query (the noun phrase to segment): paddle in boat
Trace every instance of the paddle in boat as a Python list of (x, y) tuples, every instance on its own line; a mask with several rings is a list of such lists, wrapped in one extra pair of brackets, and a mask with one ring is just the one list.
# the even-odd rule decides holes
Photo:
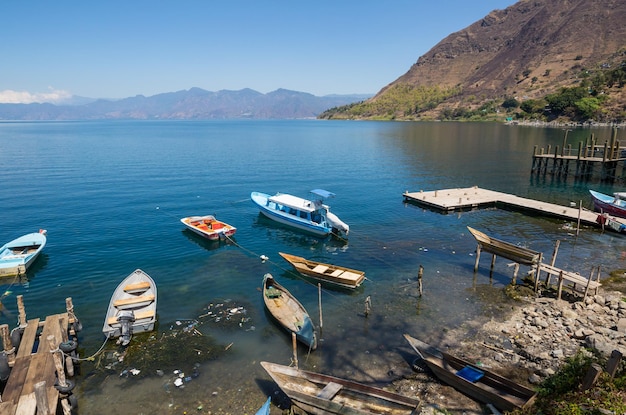
[(335, 377), (268, 362), (261, 362), (262, 366), (281, 389), (289, 398), (293, 404), (307, 413), (319, 415), (334, 414), (369, 415), (414, 415), (419, 413), (419, 400), (356, 382)]
[(23, 275), (37, 258), (47, 243), (46, 230), (41, 229), (37, 232), (24, 235), (9, 242), (0, 248), (0, 277), (7, 277)]
[(290, 333), (295, 333), (297, 340), (304, 344), (312, 350), (315, 350), (317, 346), (317, 339), (315, 327), (308, 313), (302, 304), (285, 288), (281, 285), (277, 283), (271, 274), (267, 273), (263, 279), (263, 287), (262, 291), (264, 303), (266, 308), (276, 322), (285, 330)]
[(180, 220), (189, 230), (202, 237), (213, 241), (223, 239), (226, 237), (230, 237), (235, 234), (236, 228), (224, 222), (219, 221), (212, 215), (206, 215), (204, 216), (195, 216), (185, 217)]
[(486, 404), (493, 404), (498, 410), (509, 411), (529, 406), (536, 399), (536, 392), (531, 389), (516, 383), (504, 377), (489, 371), (482, 367), (477, 367), (466, 361), (448, 354), (407, 334), (403, 334), (405, 338), (432, 372), (442, 381), (471, 397)]
[(156, 321), (157, 287), (153, 279), (141, 269), (137, 269), (125, 278), (116, 288), (111, 298), (107, 311), (103, 327), (103, 332), (107, 338), (119, 338), (118, 343), (125, 347), (130, 342), (132, 335), (153, 330)]
[(304, 276), (308, 277), (343, 288), (354, 289), (361, 285), (365, 278), (365, 273), (362, 271), (325, 263), (309, 260), (295, 255), (279, 252), (282, 257), (293, 266), (294, 269)]
[(315, 189), (310, 192), (315, 196), (310, 200), (287, 194), (278, 193), (273, 196), (264, 193), (254, 192), (251, 193), (251, 199), (258, 207), (263, 215), (279, 223), (305, 231), (321, 237), (325, 237), (332, 233), (347, 236), (349, 232), (349, 226), (343, 222), (334, 214), (330, 210), (329, 206), (323, 203), (323, 200), (334, 196), (334, 194), (325, 190), (319, 189)]
[(604, 213), (622, 218), (626, 218), (626, 193), (616, 193), (612, 196), (601, 193), (591, 190), (589, 190), (593, 200), (595, 210)]

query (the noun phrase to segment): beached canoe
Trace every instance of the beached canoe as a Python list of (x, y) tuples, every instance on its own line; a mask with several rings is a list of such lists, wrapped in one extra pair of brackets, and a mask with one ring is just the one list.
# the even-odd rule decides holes
[(378, 388), (348, 380), (268, 362), (261, 362), (262, 366), (282, 390), (289, 398), (293, 404), (309, 414), (320, 415), (334, 414), (365, 415), (413, 415), (419, 413), (419, 400), (383, 390)]
[(498, 409), (504, 411), (510, 411), (531, 405), (537, 396), (535, 391), (501, 376), (444, 352), (407, 334), (404, 334), (405, 339), (424, 361), (428, 367), (440, 380), (467, 395), (485, 404), (492, 404)]
[(313, 350), (317, 348), (317, 338), (314, 325), (308, 313), (302, 304), (285, 288), (276, 282), (272, 275), (268, 273), (264, 275), (262, 292), (265, 306), (268, 311), (276, 322), (285, 330), (289, 333), (295, 333), (297, 339), (308, 347)]
[(301, 274), (308, 277), (344, 288), (355, 289), (361, 285), (365, 278), (365, 272), (336, 265), (329, 264), (306, 259), (295, 255), (279, 252), (282, 257), (293, 266), (293, 268)]

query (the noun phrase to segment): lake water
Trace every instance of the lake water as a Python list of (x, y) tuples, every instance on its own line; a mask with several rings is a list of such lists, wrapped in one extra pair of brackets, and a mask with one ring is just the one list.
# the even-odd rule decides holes
[[(1, 324), (17, 325), (16, 295), (23, 295), (28, 319), (64, 311), (65, 297), (72, 297), (76, 313), (84, 327), (79, 336), (81, 358), (94, 354), (103, 343), (102, 324), (111, 293), (123, 278), (138, 267), (147, 272), (158, 282), (158, 336), (166, 336), (223, 303), (246, 309), (242, 324), (228, 325), (201, 319), (195, 330), (227, 351), (209, 361), (195, 362), (182, 351), (171, 352), (169, 364), (195, 376), (182, 388), (174, 387), (171, 367), (158, 376), (154, 367), (143, 368), (142, 376), (119, 376), (128, 365), (104, 363), (116, 346), (109, 344), (97, 360), (81, 362), (76, 393), (81, 414), (254, 413), (274, 386), (258, 363), (261, 359), (288, 365), (292, 356), (291, 339), (267, 318), (259, 291), (263, 274), (270, 272), (297, 297), (319, 323), (318, 287), (297, 277), (277, 253), (281, 251), (366, 271), (367, 282), (353, 293), (322, 290), (323, 326), (319, 349), (311, 353), (300, 347), (298, 356), (301, 367), (369, 382), (393, 381), (394, 373), (384, 378), (370, 373), (386, 373), (409, 351), (401, 335), (407, 332), (434, 343), (444, 327), (456, 327), (484, 313), (484, 296), (498, 296), (513, 274), (505, 259), (498, 260), (492, 276), (486, 256), (477, 274), (473, 274), (475, 241), (465, 227), (471, 226), (496, 237), (551, 255), (556, 239), (561, 241), (556, 266), (586, 274), (600, 264), (604, 273), (624, 265), (621, 254), (625, 247), (621, 236), (586, 228), (578, 236), (562, 221), (494, 208), (446, 215), (403, 202), (402, 192), (476, 186), (565, 205), (582, 200), (590, 208), (589, 187), (607, 193), (623, 189), (617, 185), (531, 174), (533, 146), (562, 145), (564, 130), (484, 123), (431, 123), (231, 120), (227, 121), (168, 121), (0, 123), (0, 244), (41, 228), (48, 230), (48, 244), (24, 281), (3, 280)], [(333, 211), (352, 228), (347, 242), (312, 237), (278, 225), (262, 217), (249, 198), (251, 191), (307, 196), (313, 188), (323, 188), (338, 195), (329, 201)], [(212, 214), (238, 228), (232, 244), (209, 244), (182, 230), (181, 216)], [(567, 141), (575, 148), (592, 133), (602, 140), (611, 138), (610, 128), (570, 130)], [(424, 266), (424, 296), (418, 299), (416, 278), (419, 265)], [(364, 317), (364, 301), (371, 296), (371, 315)]]

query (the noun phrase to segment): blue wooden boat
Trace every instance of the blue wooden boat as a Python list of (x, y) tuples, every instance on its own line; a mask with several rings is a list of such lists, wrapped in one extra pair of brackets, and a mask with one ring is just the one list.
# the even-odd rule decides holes
[(22, 236), (11, 241), (0, 248), (0, 277), (6, 277), (24, 275), (28, 269), (40, 254), (46, 244), (46, 230), (39, 230), (39, 232), (31, 233)]
[(297, 340), (309, 347), (313, 351), (317, 346), (317, 338), (314, 325), (308, 313), (302, 304), (285, 288), (281, 285), (277, 283), (271, 274), (267, 273), (263, 279), (263, 287), (262, 291), (264, 303), (266, 308), (277, 323), (289, 333), (295, 333)]
[(343, 222), (334, 214), (330, 212), (329, 206), (323, 203), (323, 200), (334, 196), (333, 193), (320, 189), (315, 189), (310, 192), (315, 196), (310, 200), (287, 194), (278, 193), (273, 196), (264, 193), (256, 192), (251, 192), (251, 199), (259, 208), (261, 213), (268, 218), (285, 225), (293, 227), (313, 234), (321, 237), (325, 237), (332, 233), (348, 235), (349, 231), (349, 226)]

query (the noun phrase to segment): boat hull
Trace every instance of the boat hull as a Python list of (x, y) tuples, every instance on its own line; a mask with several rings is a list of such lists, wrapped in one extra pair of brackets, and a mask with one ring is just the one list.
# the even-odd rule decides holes
[(404, 336), (414, 350), (420, 355), (431, 370), (439, 379), (465, 394), (483, 403), (492, 403), (498, 410), (509, 411), (526, 407), (533, 403), (536, 397), (536, 392), (531, 389), (482, 368), (478, 368), (463, 360), (450, 355), (406, 334)]
[(24, 235), (11, 241), (0, 248), (0, 277), (8, 277), (22, 275), (26, 273), (29, 267), (33, 264), (40, 254), (45, 246), (47, 241), (46, 233), (45, 229), (41, 231)]
[(236, 228), (224, 222), (219, 221), (211, 215), (207, 215), (205, 216), (193, 216), (182, 218), (180, 220), (186, 228), (200, 237), (213, 241), (224, 239), (224, 237), (232, 237), (236, 232)]
[(268, 205), (270, 195), (258, 192), (251, 192), (251, 199), (255, 205), (259, 208), (261, 214), (268, 218), (281, 224), (301, 230), (319, 237), (326, 237), (332, 232), (332, 228), (312, 221), (307, 219), (300, 218), (279, 209), (275, 209)]
[(590, 190), (594, 205), (594, 209), (598, 211), (622, 218), (626, 218), (626, 201), (621, 199), (617, 199), (617, 203), (615, 197), (604, 194)]
[(271, 274), (265, 274), (263, 280), (263, 286), (262, 293), (265, 307), (277, 324), (289, 333), (295, 333), (296, 339), (314, 351), (317, 346), (317, 338), (314, 325), (308, 313), (302, 304), (285, 288), (276, 282)]
[(102, 331), (107, 338), (117, 338), (123, 335), (123, 326), (120, 318), (126, 314), (132, 313), (134, 320), (130, 325), (131, 334), (137, 334), (154, 330), (156, 321), (157, 293), (157, 287), (155, 282), (148, 274), (141, 270), (137, 269), (126, 277), (116, 288), (110, 300)]
[(313, 261), (297, 256), (279, 252), (284, 259), (291, 264), (294, 269), (302, 275), (312, 279), (326, 283), (344, 289), (356, 289), (361, 285), (365, 278), (365, 272), (340, 266)]
[(368, 415), (406, 415), (415, 414), (420, 403), (417, 399), (403, 396), (377, 388), (348, 380), (318, 373), (301, 370), (295, 368), (268, 362), (261, 362), (262, 366), (292, 402), (296, 406), (310, 414), (322, 415), (333, 414)]

